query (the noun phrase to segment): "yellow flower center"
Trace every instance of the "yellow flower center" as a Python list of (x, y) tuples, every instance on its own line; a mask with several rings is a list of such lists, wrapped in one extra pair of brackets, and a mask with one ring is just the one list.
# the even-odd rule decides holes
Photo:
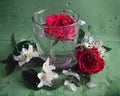
[(26, 60), (26, 59), (23, 55), (20, 59), (21, 62), (22, 60), (22, 62)]
[(32, 55), (29, 51), (26, 55), (28, 57), (32, 57)]
[(43, 75), (41, 79), (45, 81), (46, 79), (47, 81), (47, 79), (46, 75)]
[(49, 69), (49, 67), (48, 66), (44, 66), (43, 69), (46, 73)]

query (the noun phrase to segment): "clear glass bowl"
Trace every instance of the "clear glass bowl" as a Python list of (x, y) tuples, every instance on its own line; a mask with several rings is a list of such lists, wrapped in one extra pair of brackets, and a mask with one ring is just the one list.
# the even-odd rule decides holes
[[(72, 10), (68, 9), (45, 9), (34, 13), (33, 17), (32, 15), (33, 28), (34, 36), (37, 43), (39, 49), (40, 57), (45, 60), (49, 57), (51, 62), (50, 63), (54, 65), (58, 68), (64, 68), (71, 67), (78, 62), (76, 62), (75, 53), (75, 49), (77, 42), (78, 34), (78, 30), (80, 26), (79, 23), (79, 14)], [(51, 15), (52, 14), (66, 14), (74, 18), (74, 23), (66, 26), (62, 26), (56, 27), (51, 26), (49, 27), (45, 25), (45, 20), (47, 16)]]

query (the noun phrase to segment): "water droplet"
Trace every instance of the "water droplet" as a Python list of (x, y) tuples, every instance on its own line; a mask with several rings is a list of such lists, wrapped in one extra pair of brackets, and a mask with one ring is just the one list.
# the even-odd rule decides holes
[(10, 84), (9, 80), (7, 83), (8, 84)]
[(65, 14), (67, 12), (64, 8), (61, 13)]
[(117, 19), (116, 15), (114, 18), (115, 19)]
[(66, 5), (68, 8), (70, 6), (70, 2), (67, 2)]
[(91, 30), (91, 26), (89, 25), (87, 25), (87, 30), (90, 31)]

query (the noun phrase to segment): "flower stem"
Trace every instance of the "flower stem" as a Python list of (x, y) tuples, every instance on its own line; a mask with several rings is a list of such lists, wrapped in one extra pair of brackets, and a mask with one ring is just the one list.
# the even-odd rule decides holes
[(54, 55), (54, 53), (53, 50), (54, 52), (53, 47), (57, 44), (58, 40), (57, 41), (55, 40), (51, 40), (50, 53), (52, 59), (55, 60), (56, 58)]

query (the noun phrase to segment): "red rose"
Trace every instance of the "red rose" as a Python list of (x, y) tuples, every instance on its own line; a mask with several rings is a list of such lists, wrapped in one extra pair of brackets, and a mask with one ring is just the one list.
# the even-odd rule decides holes
[(92, 74), (96, 73), (100, 71), (104, 68), (104, 60), (105, 59), (101, 58), (100, 53), (99, 53), (97, 48), (93, 48), (85, 50), (82, 52), (77, 52), (76, 57), (78, 62), (79, 68), (83, 73)]
[(46, 17), (46, 25), (47, 27), (45, 29), (45, 33), (46, 33), (53, 36), (57, 39), (62, 40), (69, 40), (73, 39), (76, 35), (76, 25), (75, 24), (71, 26), (71, 24), (75, 23), (74, 22), (74, 19), (68, 15), (60, 14), (53, 14), (51, 15)]

